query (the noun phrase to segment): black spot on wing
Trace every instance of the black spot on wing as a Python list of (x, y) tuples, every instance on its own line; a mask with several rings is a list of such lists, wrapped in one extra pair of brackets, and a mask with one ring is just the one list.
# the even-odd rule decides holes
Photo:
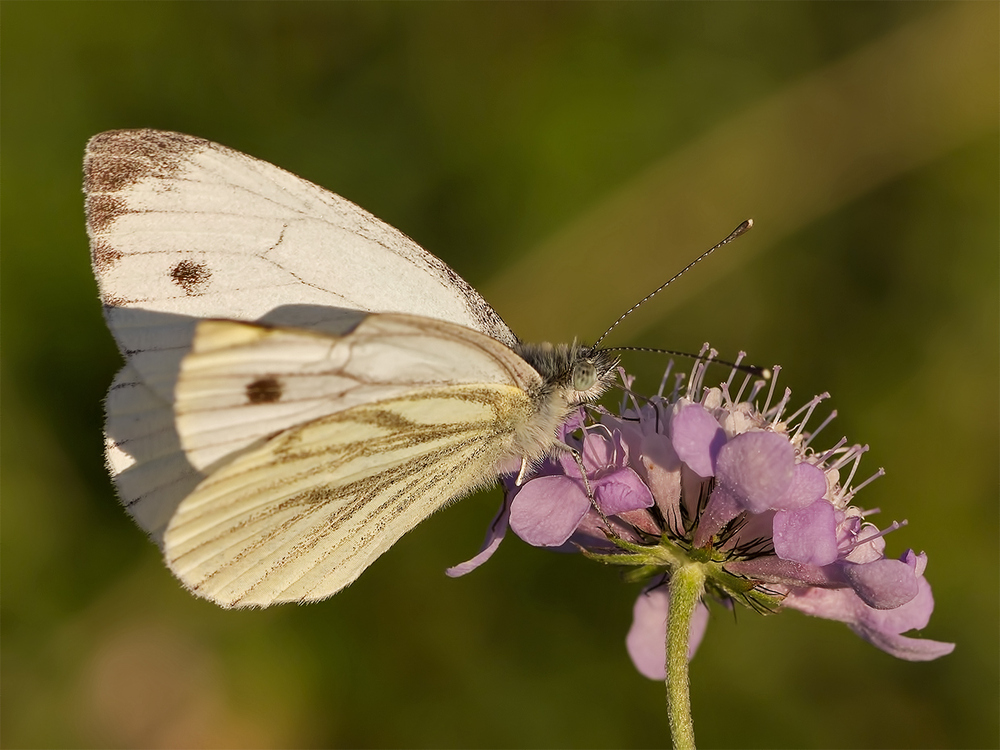
[(174, 283), (181, 287), (189, 297), (201, 293), (211, 277), (211, 273), (206, 264), (194, 262), (190, 260), (182, 260), (173, 267), (169, 274)]
[(273, 403), (279, 401), (283, 392), (283, 387), (281, 382), (275, 376), (265, 376), (254, 381), (247, 385), (246, 390), (247, 399), (249, 404), (256, 404)]

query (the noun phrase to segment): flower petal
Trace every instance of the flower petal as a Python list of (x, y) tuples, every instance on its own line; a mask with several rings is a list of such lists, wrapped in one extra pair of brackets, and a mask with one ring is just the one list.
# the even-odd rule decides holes
[(832, 588), (841, 588), (845, 586), (839, 566), (826, 566), (821, 568), (814, 566), (782, 559), (774, 556), (762, 556), (753, 559), (731, 561), (724, 566), (727, 571), (766, 583), (779, 584), (792, 587), (817, 586)]
[(851, 588), (831, 589), (812, 588), (793, 590), (783, 600), (782, 606), (798, 610), (810, 615), (844, 622), (858, 635), (892, 656), (906, 660), (919, 661), (931, 660), (950, 653), (954, 648), (954, 644), (904, 637), (899, 634), (912, 629), (920, 629), (926, 625), (933, 609), (933, 600), (929, 584), (921, 577), (918, 581), (919, 591), (913, 600), (893, 610), (875, 610), (864, 603)]
[[(646, 587), (639, 595), (634, 606), (632, 624), (626, 638), (626, 648), (637, 670), (650, 679), (662, 681), (666, 679), (666, 634), (669, 605), (669, 596), (666, 584), (662, 582)], [(692, 616), (689, 634), (688, 659), (693, 658), (707, 628), (708, 608), (700, 601)]]
[(647, 508), (653, 505), (653, 497), (649, 489), (633, 469), (625, 468), (592, 482), (592, 487), (597, 505), (605, 515), (616, 515), (620, 513)]
[(512, 500), (510, 512), (510, 528), (522, 539), (533, 546), (548, 547), (560, 546), (567, 541), (591, 506), (590, 501), (581, 483), (566, 476), (547, 476), (535, 478), (526, 483)]
[(795, 465), (793, 448), (786, 435), (770, 432), (753, 432), (736, 435), (720, 449), (716, 466), (716, 477), (745, 508), (755, 513), (759, 513), (769, 509), (777, 509), (791, 486)]
[(775, 513), (773, 520), (773, 541), (775, 552), (779, 558), (821, 567), (833, 563), (838, 557), (836, 512), (832, 505), (824, 499), (819, 499), (806, 508), (798, 510), (782, 510)]
[(453, 578), (462, 576), (470, 572), (484, 563), (492, 556), (504, 538), (509, 525), (509, 519), (510, 511), (508, 502), (505, 500), (489, 527), (481, 551), (474, 557), (464, 562), (446, 569), (446, 575)]
[(929, 639), (912, 638), (896, 634), (890, 634), (871, 629), (864, 626), (853, 624), (849, 626), (853, 632), (881, 650), (897, 658), (909, 661), (928, 661), (936, 659), (951, 653), (955, 647), (954, 643), (941, 642)]
[(824, 496), (827, 489), (827, 482), (825, 473), (817, 466), (804, 462), (795, 465), (792, 480), (788, 490), (783, 498), (779, 502), (777, 510), (793, 510), (807, 507)]
[(702, 548), (706, 546), (713, 536), (719, 532), (723, 527), (743, 511), (738, 501), (727, 488), (717, 483), (706, 505), (694, 534), (693, 543), (695, 547)]
[(679, 458), (701, 477), (708, 477), (715, 475), (715, 465), (717, 457), (726, 440), (725, 433), (715, 418), (700, 404), (693, 403), (684, 405), (673, 418), (670, 425), (670, 439)]
[(865, 607), (858, 620), (848, 624), (854, 632), (880, 649), (896, 657), (911, 661), (923, 661), (935, 659), (952, 652), (956, 644), (902, 636), (901, 633), (914, 629), (922, 629), (928, 622), (934, 606), (930, 585), (921, 576), (917, 581), (918, 593), (912, 600), (892, 610), (876, 610)]
[(857, 564), (844, 561), (843, 566), (844, 575), (860, 598), (872, 608), (880, 610), (895, 609), (915, 598), (918, 592), (918, 580), (913, 567), (902, 560), (883, 559), (862, 564)]
[(666, 528), (678, 536), (684, 532), (683, 519), (680, 507), (682, 479), (681, 462), (669, 440), (663, 435), (653, 433), (644, 437), (641, 443), (641, 457), (637, 468), (644, 471), (644, 478), (666, 523)]
[[(589, 477), (600, 471), (616, 466), (616, 447), (621, 442), (620, 434), (617, 440), (613, 440), (603, 431), (590, 430), (586, 433), (581, 453), (584, 466)], [(574, 458), (574, 468), (579, 471)], [(569, 475), (569, 468), (567, 467), (567, 475)]]

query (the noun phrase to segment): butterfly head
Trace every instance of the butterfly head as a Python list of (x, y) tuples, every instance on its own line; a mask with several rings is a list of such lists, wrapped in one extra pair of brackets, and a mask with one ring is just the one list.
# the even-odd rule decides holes
[(619, 360), (617, 356), (607, 350), (588, 347), (577, 344), (565, 345), (542, 344), (521, 344), (519, 354), (541, 375), (543, 382), (542, 388), (545, 393), (556, 395), (569, 406), (595, 401), (610, 387), (615, 377), (614, 372)]

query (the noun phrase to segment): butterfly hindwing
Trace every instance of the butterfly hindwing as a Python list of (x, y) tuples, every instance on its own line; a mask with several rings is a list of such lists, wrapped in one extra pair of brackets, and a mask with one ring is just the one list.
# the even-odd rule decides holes
[(205, 476), (191, 465), (181, 445), (172, 406), (141, 381), (133, 368), (127, 365), (117, 374), (106, 399), (105, 447), (108, 466), (123, 506), (136, 521), (161, 546), (164, 531), (179, 504)]
[(308, 601), (332, 595), (351, 582), (402, 535), (449, 501), (495, 480), (498, 462), (508, 457), (518, 424), (533, 407), (524, 390), (504, 383), (442, 386), (348, 409), (286, 431), (243, 454), (208, 477), (181, 504), (165, 535), (165, 554), (172, 571), (196, 593), (225, 606), (261, 606), (288, 601)]

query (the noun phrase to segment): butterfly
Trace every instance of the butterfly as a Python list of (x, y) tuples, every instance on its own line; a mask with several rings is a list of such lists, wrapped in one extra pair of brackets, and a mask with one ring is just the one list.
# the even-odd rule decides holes
[(87, 227), (93, 265), (106, 321), (125, 360), (106, 397), (106, 462), (124, 508), (162, 549), (167, 566), (191, 592), (228, 608), (321, 600), (345, 588), (402, 536), (433, 512), (515, 470), (522, 476), (546, 456), (565, 449), (557, 435), (579, 405), (596, 400), (612, 383), (617, 360), (608, 350), (579, 345), (523, 344), (482, 297), (440, 259), (351, 202), (280, 168), (204, 139), (158, 130), (117, 130), (96, 135), (87, 144), (84, 165)]

